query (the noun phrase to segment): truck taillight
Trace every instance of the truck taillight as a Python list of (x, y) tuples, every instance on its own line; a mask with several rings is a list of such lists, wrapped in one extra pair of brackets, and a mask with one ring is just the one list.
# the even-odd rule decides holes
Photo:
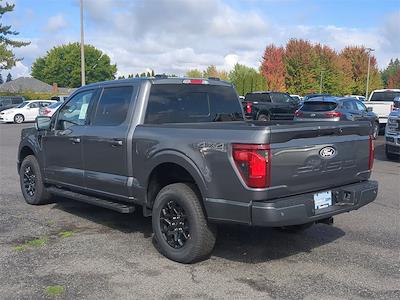
[(329, 118), (334, 118), (341, 117), (342, 115), (342, 113), (334, 111), (332, 112), (326, 112), (324, 115)]
[(245, 182), (248, 187), (255, 188), (265, 188), (270, 186), (271, 170), (271, 157), (270, 146), (266, 144), (257, 145), (255, 144), (233, 144), (232, 147), (233, 155), (233, 159), (238, 170), (242, 178)]
[(246, 105), (246, 113), (250, 114), (252, 111), (252, 103), (251, 102), (247, 102)]
[(298, 110), (297, 111), (296, 110), (294, 114), (295, 116), (296, 117), (302, 117), (303, 116), (303, 112), (302, 112)]
[(183, 79), (183, 84), (193, 84), (200, 85), (209, 84), (208, 80), (200, 79), (185, 79), (184, 81)]
[(370, 136), (369, 139), (369, 160), (368, 169), (371, 170), (372, 170), (374, 161), (374, 144), (372, 136)]

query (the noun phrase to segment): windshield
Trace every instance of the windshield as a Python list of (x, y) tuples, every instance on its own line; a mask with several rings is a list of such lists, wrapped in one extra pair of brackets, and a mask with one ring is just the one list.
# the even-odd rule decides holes
[(193, 123), (206, 122), (229, 121), (243, 121), (242, 108), (237, 95), (232, 87), (209, 85), (168, 84), (158, 84), (152, 86), (145, 118), (145, 123), (151, 124), (172, 123)]
[(396, 97), (400, 96), (400, 92), (390, 91), (384, 91), (380, 92), (373, 92), (373, 95), (372, 93), (370, 101), (393, 101), (395, 97)]
[(21, 108), (25, 106), (30, 102), (26, 101), (24, 102), (23, 102), (17, 106), (15, 107), (17, 108)]

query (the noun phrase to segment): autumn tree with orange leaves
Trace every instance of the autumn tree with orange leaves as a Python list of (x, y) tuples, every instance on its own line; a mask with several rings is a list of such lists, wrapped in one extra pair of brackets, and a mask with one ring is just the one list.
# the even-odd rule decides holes
[(270, 45), (266, 47), (264, 52), (263, 61), (261, 67), (261, 71), (266, 81), (267, 88), (274, 91), (286, 91), (285, 80), (285, 67), (283, 59), (284, 59), (284, 49), (281, 47), (277, 47), (274, 45)]

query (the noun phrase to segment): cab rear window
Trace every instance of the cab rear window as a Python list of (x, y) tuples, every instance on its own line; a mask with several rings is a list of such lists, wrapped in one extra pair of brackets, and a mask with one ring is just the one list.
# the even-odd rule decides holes
[(316, 102), (312, 101), (314, 102), (305, 102), (301, 108), (302, 111), (311, 111), (315, 112), (326, 111), (330, 111), (336, 109), (337, 105), (337, 103), (333, 102)]
[(394, 99), (395, 98), (400, 96), (400, 92), (388, 91), (384, 91), (382, 92), (373, 92), (370, 101), (393, 101)]
[(145, 123), (150, 124), (173, 123), (189, 123), (243, 120), (242, 108), (237, 96), (232, 87), (223, 86), (203, 85), (169, 84), (154, 84), (151, 89), (145, 119)]

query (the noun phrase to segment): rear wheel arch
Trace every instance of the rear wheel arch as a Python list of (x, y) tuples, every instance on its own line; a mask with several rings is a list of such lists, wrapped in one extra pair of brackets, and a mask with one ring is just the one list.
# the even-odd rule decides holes
[(206, 196), (206, 189), (205, 182), (200, 172), (195, 164), (187, 158), (181, 158), (175, 155), (173, 159), (170, 155), (167, 159), (158, 161), (151, 170), (147, 177), (146, 191), (146, 196), (145, 205), (149, 208), (151, 208), (158, 193), (162, 188), (170, 184), (177, 183), (187, 183), (193, 186), (199, 194), (205, 215), (206, 213), (204, 206), (203, 200)]

